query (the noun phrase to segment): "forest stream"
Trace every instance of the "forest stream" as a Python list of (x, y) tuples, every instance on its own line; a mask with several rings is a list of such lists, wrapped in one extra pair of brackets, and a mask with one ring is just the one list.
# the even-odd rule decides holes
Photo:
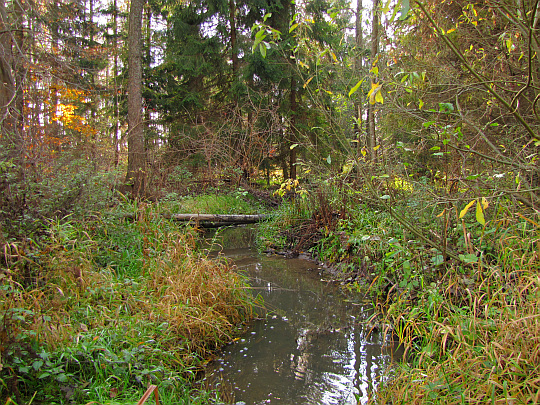
[(315, 261), (299, 258), (287, 259), (277, 255), (258, 254), (255, 248), (250, 248), (253, 242), (251, 228), (232, 228), (221, 232), (214, 238), (213, 255), (222, 255), (234, 261), (239, 271), (248, 278), (254, 294), (259, 294), (264, 299), (265, 310), (257, 309), (258, 318), (249, 325), (244, 335), (224, 348), (215, 360), (208, 365), (205, 378), (206, 383), (224, 393), (225, 399), (234, 404), (265, 404), (272, 403), (295, 404), (354, 404), (367, 402), (369, 392), (376, 388), (389, 364), (399, 356), (391, 342), (385, 342), (381, 333), (369, 332), (364, 323), (370, 316), (369, 303), (352, 303), (336, 284), (324, 280), (325, 276)]

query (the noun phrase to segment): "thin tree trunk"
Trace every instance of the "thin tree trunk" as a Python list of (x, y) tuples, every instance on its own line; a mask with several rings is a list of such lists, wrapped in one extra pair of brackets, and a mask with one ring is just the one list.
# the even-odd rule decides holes
[[(50, 88), (51, 96), (50, 108), (48, 113), (49, 117), (48, 126), (48, 136), (54, 139), (56, 143), (55, 148), (58, 152), (61, 148), (60, 133), (60, 126), (58, 120), (56, 120), (58, 110), (59, 98), (59, 91), (58, 93), (59, 82), (57, 77), (53, 72), (52, 74)], [(58, 25), (60, 5), (58, 0), (55, 0), (54, 5), (54, 12), (53, 17), (55, 20), (52, 24), (52, 39), (51, 37), (52, 44), (53, 70), (57, 70), (58, 66), (59, 40), (59, 23)]]
[[(289, 139), (290, 141), (289, 147), (290, 151), (289, 156), (289, 178), (293, 179), (293, 180), (297, 178), (296, 162), (297, 162), (297, 151), (296, 147), (291, 147), (298, 142), (297, 129), (296, 127), (297, 123), (297, 84), (295, 75), (296, 73), (296, 59), (293, 52), (292, 49), (290, 53), (291, 57), (289, 62), (290, 64), (290, 115)], [(291, 1), (289, 16), (294, 16), (295, 12), (295, 3)]]
[[(354, 62), (354, 73), (360, 78), (362, 74), (363, 62), (362, 57), (363, 49), (362, 15), (363, 7), (362, 0), (357, 0), (355, 28), (356, 56)], [(363, 116), (362, 99), (363, 95), (360, 90), (354, 102), (355, 108), (355, 130), (357, 145), (356, 143), (357, 151), (357, 157), (360, 150), (360, 143), (363, 132)]]
[(14, 58), (12, 48), (15, 44), (11, 26), (9, 24), (4, 0), (0, 0), (0, 127), (1, 129), (0, 136), (9, 140), (15, 149), (13, 157), (21, 155), (21, 149), (20, 141), (17, 129), (16, 108), (16, 84), (14, 78), (12, 67)]
[[(371, 160), (376, 161), (377, 159), (377, 151), (374, 149), (377, 144), (376, 131), (375, 108), (375, 104), (368, 103), (368, 108), (368, 153), (370, 154)], [(371, 63), (374, 64), (377, 58), (379, 46), (379, 6), (380, 0), (373, 0), (373, 17), (372, 22), (371, 45)], [(372, 75), (372, 84), (376, 83), (376, 78)]]
[(120, 149), (120, 131), (119, 112), (118, 89), (117, 83), (118, 75), (118, 11), (117, 0), (114, 0), (113, 6), (114, 8), (113, 12), (114, 50), (114, 70), (113, 74), (114, 86), (114, 145), (114, 167), (118, 167), (119, 163)]
[(290, 96), (290, 105), (291, 113), (289, 133), (290, 133), (290, 143), (289, 166), (289, 177), (293, 180), (297, 178), (296, 164), (297, 158), (297, 154), (296, 147), (292, 147), (297, 141), (296, 124), (297, 104), (296, 95), (297, 97), (296, 85), (296, 81), (294, 75), (294, 71), (292, 71), (291, 81)]
[(128, 57), (128, 166), (126, 178), (127, 185), (130, 186), (133, 197), (143, 197), (145, 193), (146, 171), (146, 160), (144, 142), (144, 129), (142, 119), (142, 20), (144, 0), (132, 0), (129, 13)]
[(23, 85), (26, 79), (27, 69), (25, 66), (24, 55), (25, 40), (24, 42), (24, 20), (27, 13), (28, 6), (26, 2), (15, 2), (14, 6), (16, 26), (16, 30), (14, 35), (16, 46), (14, 50), (14, 55), (18, 55), (14, 58), (16, 91), (15, 97), (16, 121), (16, 125), (18, 137), (18, 141), (20, 141), (22, 146), (24, 126), (24, 92), (22, 91)]
[[(155, 144), (155, 138), (150, 136), (150, 124), (151, 120), (150, 113), (150, 108), (144, 108), (144, 131), (146, 135), (145, 138), (146, 153), (147, 163), (151, 162), (153, 159), (152, 157), (154, 152)], [(146, 27), (145, 31), (146, 51), (146, 63), (150, 66), (152, 61), (151, 44), (152, 39), (151, 34), (152, 11), (149, 4), (146, 4)]]
[(6, 6), (4, 0), (0, 0), (0, 137), (8, 139), (12, 148), (9, 153), (9, 156), (19, 161), (23, 158), (23, 149), (21, 134), (18, 129), (21, 125), (22, 109), (22, 91), (17, 91), (17, 80), (22, 80), (20, 68), (23, 66), (22, 56), (19, 51), (22, 44), (22, 39), (13, 30), (18, 31), (22, 31), (22, 10), (19, 6), (15, 5), (15, 21), (11, 24), (8, 20)]
[[(97, 116), (97, 95), (95, 81), (95, 68), (91, 66), (90, 74), (90, 78), (92, 98), (90, 109), (90, 121), (92, 126), (96, 129), (92, 143), (91, 147), (92, 153), (92, 158), (94, 169), (96, 172), (98, 168), (98, 154), (99, 136), (99, 132), (96, 127), (97, 123), (96, 114)], [(90, 47), (94, 47), (94, 24), (93, 20), (94, 16), (94, 0), (89, 0), (89, 37)]]
[(237, 41), (236, 18), (236, 5), (234, 0), (229, 0), (229, 15), (230, 25), (231, 33), (230, 31), (231, 49), (231, 54), (233, 73), (233, 80), (235, 80), (237, 76), (239, 68), (238, 59)]

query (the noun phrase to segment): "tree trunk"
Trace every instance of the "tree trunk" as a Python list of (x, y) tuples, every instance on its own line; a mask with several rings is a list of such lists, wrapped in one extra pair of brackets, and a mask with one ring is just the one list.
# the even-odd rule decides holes
[(16, 130), (15, 119), (13, 112), (15, 101), (15, 84), (12, 69), (12, 54), (11, 50), (12, 46), (12, 34), (10, 26), (8, 24), (6, 9), (4, 0), (0, 0), (0, 84), (0, 116), (1, 136), (10, 139), (14, 135)]
[[(151, 119), (150, 110), (147, 106), (143, 106), (144, 112), (144, 125), (143, 125), (145, 136), (146, 159), (148, 164), (154, 160), (153, 157), (155, 152), (156, 140), (151, 131), (150, 123)], [(145, 9), (146, 18), (145, 36), (146, 64), (151, 65), (152, 61), (152, 33), (151, 29), (152, 25), (152, 10), (149, 4), (146, 4), (146, 11)]]
[[(368, 150), (371, 160), (376, 161), (377, 159), (377, 151), (374, 149), (377, 144), (376, 131), (375, 108), (376, 104), (368, 103), (368, 140), (367, 144)], [(373, 17), (372, 22), (371, 45), (371, 64), (374, 65), (377, 58), (379, 46), (379, 6), (380, 0), (373, 0)], [(376, 83), (376, 78), (372, 75), (372, 84)]]
[[(296, 127), (297, 123), (297, 84), (295, 74), (296, 76), (296, 59), (294, 56), (294, 52), (292, 49), (290, 52), (291, 57), (289, 61), (290, 65), (290, 108), (289, 147), (290, 151), (289, 158), (289, 178), (293, 179), (293, 180), (297, 178), (296, 162), (297, 160), (297, 152), (296, 147), (290, 148), (298, 142), (297, 129)], [(289, 17), (286, 22), (295, 14), (295, 3), (291, 2), (289, 7), (290, 7)]]
[[(58, 90), (59, 86), (59, 81), (57, 75), (52, 74), (50, 90), (51, 98), (50, 107), (48, 113), (48, 124), (47, 135), (55, 141), (55, 149), (60, 152), (61, 146), (61, 141), (60, 126), (58, 120), (56, 120), (57, 116), (59, 100), (59, 94)], [(59, 52), (59, 35), (60, 37), (59, 26), (60, 4), (58, 0), (55, 0), (53, 8), (54, 12), (53, 16), (54, 20), (51, 27), (51, 43), (53, 52), (56, 56)], [(52, 66), (53, 70), (58, 69), (58, 61), (55, 59)]]
[[(360, 77), (362, 76), (363, 60), (363, 43), (362, 20), (362, 13), (363, 9), (362, 0), (357, 0), (355, 28), (356, 56), (354, 62), (354, 72)], [(354, 104), (355, 108), (355, 123), (354, 127), (356, 136), (357, 157), (359, 156), (358, 153), (360, 151), (361, 139), (363, 132), (363, 116), (362, 101), (363, 95), (360, 88), (359, 93), (356, 97)]]
[[(98, 124), (96, 119), (97, 113), (97, 107), (98, 103), (97, 96), (95, 75), (96, 69), (94, 64), (94, 60), (92, 60), (91, 68), (89, 73), (91, 86), (92, 99), (90, 107), (90, 121), (92, 126), (96, 128)], [(89, 37), (90, 47), (95, 47), (94, 38), (95, 29), (94, 24), (94, 0), (89, 0)], [(98, 167), (98, 153), (99, 137), (100, 131), (96, 129), (91, 146), (94, 170), (97, 171)]]
[[(26, 78), (27, 74), (27, 70), (24, 59), (25, 46), (24, 35), (24, 26), (25, 18), (27, 15), (28, 3), (23, 1), (14, 3), (15, 27), (15, 34), (14, 34), (16, 46), (14, 55), (18, 55), (14, 58), (15, 78), (16, 88), (21, 89)], [(18, 140), (23, 148), (23, 134), (25, 121), (24, 120), (24, 97), (25, 95), (23, 91), (16, 91), (15, 99), (16, 117), (16, 132), (18, 136)]]
[(142, 20), (144, 0), (132, 0), (129, 13), (128, 56), (128, 166), (126, 178), (126, 184), (131, 188), (131, 192), (134, 197), (143, 197), (145, 192), (146, 172), (146, 162), (144, 142), (144, 129), (142, 121), (142, 27)]
[(230, 27), (231, 55), (233, 74), (233, 80), (236, 80), (238, 72), (239, 67), (238, 62), (237, 37), (236, 20), (236, 5), (234, 0), (229, 0), (229, 19)]
[(296, 125), (296, 118), (297, 110), (296, 93), (297, 95), (296, 86), (296, 81), (294, 75), (294, 71), (291, 71), (292, 76), (291, 77), (290, 100), (290, 112), (291, 114), (289, 131), (290, 135), (290, 143), (289, 147), (290, 151), (289, 158), (289, 177), (293, 180), (297, 178), (296, 164), (297, 156), (296, 147), (290, 148), (297, 142)]
[(119, 100), (118, 93), (119, 89), (117, 85), (118, 73), (118, 11), (117, 0), (114, 0), (113, 5), (113, 16), (114, 48), (114, 70), (113, 74), (114, 86), (114, 134), (114, 168), (118, 167), (119, 163), (120, 149), (120, 128), (119, 105)]

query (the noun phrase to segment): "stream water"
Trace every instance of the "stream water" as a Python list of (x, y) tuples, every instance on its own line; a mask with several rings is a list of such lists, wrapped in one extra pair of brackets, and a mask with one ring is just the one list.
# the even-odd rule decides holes
[(377, 387), (384, 372), (396, 356), (393, 343), (386, 344), (380, 334), (368, 331), (363, 324), (369, 317), (368, 304), (354, 303), (336, 286), (326, 281), (321, 281), (321, 270), (315, 262), (299, 258), (288, 259), (278, 256), (268, 256), (250, 248), (252, 242), (250, 228), (237, 228), (222, 232), (218, 240), (220, 247), (218, 254), (233, 260), (239, 271), (248, 277), (254, 294), (259, 294), (264, 300), (266, 309), (258, 311), (259, 319), (252, 322), (242, 337), (224, 348), (220, 356), (208, 366), (205, 378), (208, 384), (224, 393), (232, 404), (351, 404), (364, 403), (371, 391)]

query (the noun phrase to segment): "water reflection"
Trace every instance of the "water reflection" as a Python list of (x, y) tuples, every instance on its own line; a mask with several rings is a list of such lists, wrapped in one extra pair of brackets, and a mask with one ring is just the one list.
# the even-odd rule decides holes
[(314, 263), (304, 260), (264, 256), (245, 248), (227, 250), (223, 252), (235, 262), (239, 270), (250, 278), (254, 293), (261, 295), (270, 311), (260, 315), (265, 319), (253, 322), (245, 336), (225, 348), (221, 356), (208, 367), (207, 378), (215, 384), (232, 389), (235, 403), (256, 404), (278, 403), (291, 404), (356, 404), (358, 399), (361, 403), (366, 401), (370, 392), (376, 385), (377, 378), (392, 361), (392, 351), (384, 348), (383, 337), (376, 333), (369, 335), (361, 324), (370, 316), (365, 306), (345, 302), (343, 294), (337, 287), (321, 281), (319, 270)]

